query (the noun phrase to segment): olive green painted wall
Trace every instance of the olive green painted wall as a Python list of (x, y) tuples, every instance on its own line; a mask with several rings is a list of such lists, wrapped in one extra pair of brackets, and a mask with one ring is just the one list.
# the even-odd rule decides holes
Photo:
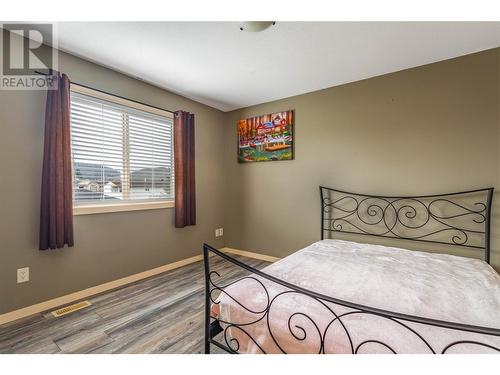
[[(215, 240), (214, 229), (223, 226), (224, 190), (223, 150), (226, 113), (222, 112), (62, 52), (59, 58), (59, 70), (68, 74), (73, 81), (153, 105), (174, 110), (180, 109), (196, 113), (196, 172), (197, 194), (197, 226), (174, 229), (174, 209), (168, 209), (89, 215), (74, 217), (75, 247), (42, 252), (37, 250), (38, 236), (41, 171), (42, 167), (45, 91), (0, 91), (0, 221), (0, 314), (9, 311), (176, 261), (200, 254), (203, 242), (207, 241), (216, 246), (224, 246), (223, 239)], [(30, 282), (16, 285), (16, 268), (30, 266)]]
[[(172, 209), (75, 216), (75, 248), (41, 252), (37, 251), (45, 92), (0, 91), (0, 314), (198, 254), (204, 241), (218, 247), (226, 246), (283, 257), (319, 239), (320, 212), (318, 185), (323, 184), (349, 190), (379, 194), (414, 194), (493, 186), (500, 190), (500, 48), (421, 67), (226, 113), (206, 106), (65, 53), (60, 53), (59, 70), (67, 73), (73, 81), (161, 107), (191, 111), (196, 114), (196, 168), (198, 225), (175, 230)], [(289, 161), (238, 165), (236, 157), (236, 119), (285, 109), (296, 109), (296, 160)], [(496, 194), (493, 215), (493, 265), (500, 270), (500, 196)], [(16, 268), (30, 266), (30, 282), (16, 285)], [(419, 249), (417, 244), (370, 238), (373, 242)], [(213, 230), (224, 226), (224, 238), (215, 240)], [(361, 241), (369, 238), (344, 237)], [(446, 247), (434, 247), (439, 251), (446, 251)]]
[[(500, 48), (454, 59), (234, 111), (230, 113), (225, 134), (227, 186), (230, 196), (226, 211), (226, 246), (282, 257), (320, 239), (320, 209), (318, 185), (330, 186), (345, 190), (378, 194), (406, 194), (437, 193), (493, 186), (498, 190), (494, 197), (492, 245), (493, 249), (492, 264), (500, 271), (500, 139), (499, 135)], [(288, 109), (295, 109), (295, 161), (238, 164), (236, 156), (236, 119)], [(341, 236), (361, 242), (367, 241), (422, 250), (421, 244), (360, 236), (355, 237)], [(423, 246), (432, 250), (447, 251), (447, 246)]]

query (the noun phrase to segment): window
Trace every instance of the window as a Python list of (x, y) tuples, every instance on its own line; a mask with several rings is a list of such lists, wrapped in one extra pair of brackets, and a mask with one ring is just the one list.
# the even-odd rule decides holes
[(75, 214), (117, 211), (137, 209), (172, 207), (174, 195), (173, 151), (173, 117), (171, 113), (72, 84), (71, 93), (71, 118), (73, 177), (73, 201)]

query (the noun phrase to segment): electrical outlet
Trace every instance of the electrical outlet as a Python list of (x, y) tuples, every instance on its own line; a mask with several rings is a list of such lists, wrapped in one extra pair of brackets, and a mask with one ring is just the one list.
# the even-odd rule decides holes
[(219, 228), (219, 236), (222, 237), (223, 235), (223, 228)]
[(215, 232), (215, 237), (219, 237), (219, 229), (216, 229)]
[(29, 280), (29, 267), (27, 267), (23, 268), (17, 269), (17, 283), (21, 283), (28, 282)]

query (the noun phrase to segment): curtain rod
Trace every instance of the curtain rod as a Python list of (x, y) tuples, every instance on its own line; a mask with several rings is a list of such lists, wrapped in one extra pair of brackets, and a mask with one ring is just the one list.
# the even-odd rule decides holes
[[(92, 90), (105, 94), (117, 97), (118, 98), (126, 100), (142, 105), (174, 114), (175, 114), (175, 111), (173, 111), (162, 108), (149, 104), (135, 100), (131, 99), (115, 94), (98, 89), (76, 82), (74, 82), (70, 80), (70, 82), (76, 85)], [(39, 71), (35, 71), (35, 73), (46, 76), (50, 75)]]

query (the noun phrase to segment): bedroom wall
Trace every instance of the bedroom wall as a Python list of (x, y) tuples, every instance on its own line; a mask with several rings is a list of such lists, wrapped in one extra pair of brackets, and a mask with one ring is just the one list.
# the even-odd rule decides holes
[[(196, 113), (196, 149), (197, 225), (180, 229), (174, 228), (174, 209), (168, 209), (74, 216), (75, 247), (42, 252), (37, 249), (38, 236), (41, 173), (42, 167), (45, 91), (0, 91), (0, 233), (0, 314), (23, 307), (199, 254), (203, 241), (209, 241), (216, 246), (224, 246), (223, 239), (214, 240), (214, 229), (223, 226), (224, 191), (223, 168), (224, 154), (215, 151), (224, 148), (223, 136), (226, 122), (225, 113), (65, 53), (59, 55), (59, 70), (68, 74), (73, 81), (160, 107), (173, 110), (181, 109)], [(30, 267), (30, 282), (16, 285), (16, 268)]]
[[(493, 186), (497, 189), (494, 199), (492, 231), (492, 265), (500, 272), (500, 114), (500, 48), (454, 59), (234, 111), (229, 114), (225, 138), (227, 182), (226, 188), (230, 193), (226, 213), (226, 246), (283, 257), (319, 239), (320, 233), (320, 209), (318, 185), (332, 186), (340, 189), (378, 194), (415, 194), (454, 191)], [(295, 109), (296, 160), (290, 161), (238, 164), (236, 156), (236, 119), (288, 109)], [(341, 238), (419, 249), (423, 246), (415, 243), (359, 236), (345, 236)], [(423, 245), (427, 249), (444, 252), (449, 251), (449, 247)], [(464, 255), (473, 253), (464, 250), (457, 253)]]
[[(196, 113), (196, 165), (198, 226), (175, 230), (172, 209), (75, 216), (75, 247), (43, 252), (37, 251), (45, 92), (0, 91), (0, 314), (198, 254), (205, 240), (217, 247), (226, 246), (282, 257), (319, 239), (319, 207), (318, 184), (329, 185), (349, 190), (388, 194), (413, 194), (488, 186), (495, 186), (492, 265), (500, 272), (500, 49), (497, 49), (226, 113), (217, 110), (68, 54), (60, 53), (59, 68), (74, 81), (167, 109), (183, 109)], [(238, 165), (236, 159), (236, 119), (286, 109), (296, 109), (296, 161)], [(30, 266), (30, 282), (16, 285), (16, 268)], [(416, 244), (378, 239), (369, 239), (373, 242), (418, 248)], [(225, 228), (223, 238), (214, 240), (214, 228)], [(446, 247), (435, 247), (439, 251), (446, 251)], [(369, 238), (346, 238), (361, 241)]]

